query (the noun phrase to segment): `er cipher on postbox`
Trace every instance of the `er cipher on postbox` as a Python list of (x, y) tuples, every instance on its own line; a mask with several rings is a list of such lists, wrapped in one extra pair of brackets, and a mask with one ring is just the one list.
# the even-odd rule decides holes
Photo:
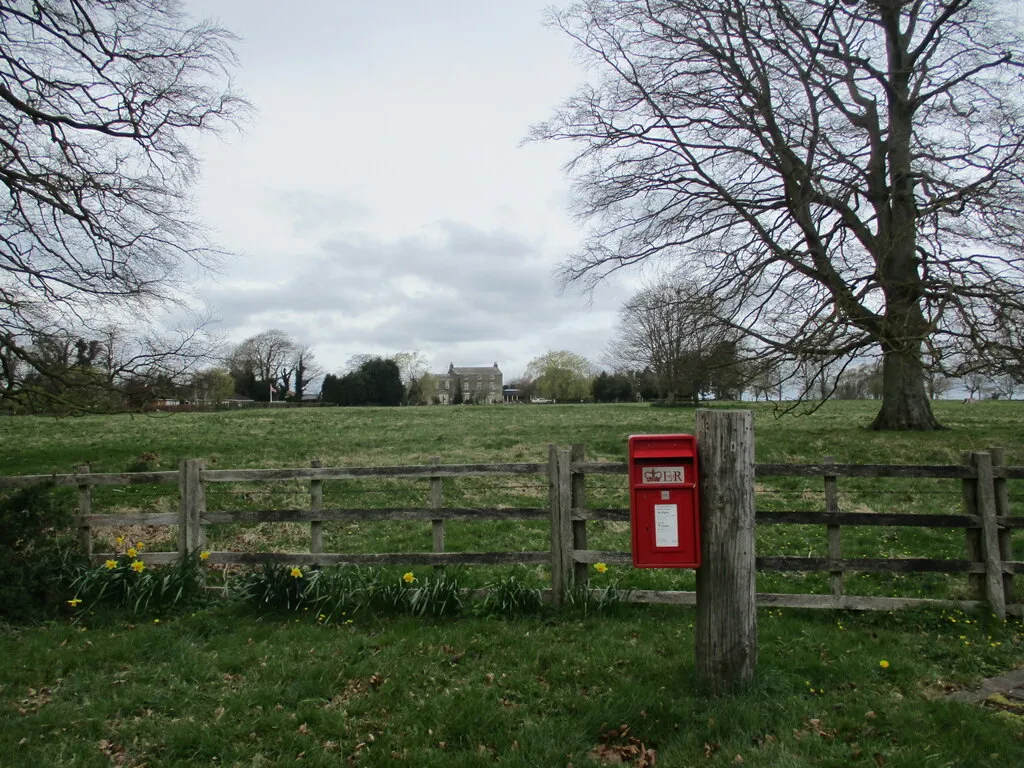
[(628, 441), (628, 458), (630, 495), (632, 555), (634, 568), (696, 568), (700, 566), (700, 529), (699, 520), (697, 444), (693, 435), (632, 435)]

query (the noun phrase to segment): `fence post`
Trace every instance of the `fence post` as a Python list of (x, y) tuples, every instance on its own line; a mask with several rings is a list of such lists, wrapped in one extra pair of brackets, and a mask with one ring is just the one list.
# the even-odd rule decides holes
[[(91, 527), (86, 518), (91, 512), (91, 486), (86, 482), (78, 483), (79, 499), (79, 519), (78, 530), (80, 546), (87, 557), (91, 557), (93, 553), (93, 543)], [(85, 475), (89, 473), (89, 464), (75, 466), (75, 473), (79, 475)]]
[(205, 461), (200, 459), (186, 459), (181, 462), (179, 485), (181, 500), (181, 512), (179, 530), (179, 554), (183, 557), (204, 547), (206, 538), (204, 529), (201, 524), (201, 518), (206, 513), (205, 491), (200, 474), (205, 467)]
[[(445, 549), (444, 518), (435, 518), (431, 520), (432, 526), (432, 552), (437, 553), (443, 553)], [(443, 479), (436, 475), (430, 477), (430, 505), (432, 510), (440, 510), (443, 506)], [(438, 456), (433, 456), (430, 461), (431, 464), (440, 465), (442, 459)], [(444, 573), (444, 565), (437, 565), (434, 570), (437, 575)]]
[(992, 457), (987, 452), (976, 452), (973, 456), (973, 463), (977, 470), (977, 509), (981, 518), (983, 551), (985, 567), (985, 598), (992, 613), (1000, 620), (1005, 620), (1006, 615), (1004, 590), (996, 514), (996, 500)]
[[(999, 518), (1009, 517), (1011, 513), (1006, 477), (994, 476), (994, 485), (997, 522)], [(1005, 562), (1013, 560), (1012, 545), (1012, 529), (1004, 524), (999, 526), (998, 532), (1000, 560)], [(1015, 603), (1014, 573), (1003, 572), (1004, 601), (1007, 605)], [(993, 447), (989, 449), (994, 469), (1003, 467), (1005, 463), (1005, 449), (1001, 447)]]
[[(572, 519), (572, 549), (570, 553), (570, 561), (573, 565), (574, 576), (573, 580), (574, 588), (583, 589), (587, 588), (589, 577), (588, 563), (576, 563), (572, 558), (573, 551), (587, 549), (587, 521)], [(571, 509), (583, 509), (586, 505), (586, 475), (581, 472), (571, 473), (571, 498), (570, 505)], [(570, 450), (570, 461), (581, 463), (585, 461), (586, 454), (585, 445), (581, 444), (573, 444)]]
[(563, 548), (560, 505), (562, 500), (559, 484), (559, 458), (557, 445), (549, 444), (549, 451), (548, 472), (549, 478), (550, 540), (551, 572), (552, 602), (556, 605), (561, 605), (565, 599), (566, 577), (563, 568), (563, 561), (561, 554)]
[[(971, 476), (962, 479), (962, 502), (965, 515), (978, 517), (977, 490), (978, 486), (977, 469), (973, 460), (973, 453), (964, 450), (961, 454), (961, 461), (971, 472)], [(982, 528), (978, 525), (965, 528), (965, 536), (967, 555), (968, 560), (975, 564), (983, 561), (982, 538)], [(983, 601), (985, 594), (985, 576), (980, 573), (968, 573), (968, 582), (971, 596), (975, 599)]]
[(756, 605), (755, 518), (755, 448), (753, 415), (751, 411), (699, 409), (695, 414), (700, 468), (701, 564), (696, 577), (696, 666), (698, 686), (714, 695), (742, 690), (752, 683), (756, 674), (758, 645)]
[[(315, 554), (323, 553), (323, 521), (315, 519), (310, 521), (310, 553)], [(315, 514), (323, 511), (323, 480), (314, 478), (310, 482), (310, 504), (311, 512)], [(311, 468), (320, 468), (323, 463), (319, 460), (312, 460), (310, 464)]]
[[(824, 475), (825, 512), (834, 519), (838, 516), (839, 510), (837, 484), (837, 479), (835, 475)], [(836, 522), (827, 524), (828, 546), (828, 556), (830, 563), (834, 564), (842, 558), (841, 537), (841, 526)], [(831, 593), (836, 599), (837, 607), (844, 592), (843, 575), (843, 570), (833, 570), (830, 574), (830, 581)], [(835, 464), (834, 456), (826, 456), (823, 461), (826, 466)]]

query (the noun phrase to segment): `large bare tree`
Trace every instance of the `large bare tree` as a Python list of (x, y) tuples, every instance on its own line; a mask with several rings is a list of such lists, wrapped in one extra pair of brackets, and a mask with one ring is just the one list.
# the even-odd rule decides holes
[[(45, 360), (35, 354), (32, 339), (41, 330), (40, 319), (68, 330), (104, 314), (125, 319), (174, 298), (188, 265), (210, 265), (216, 254), (204, 241), (190, 214), (190, 190), (198, 169), (190, 136), (238, 122), (248, 105), (231, 91), (230, 72), (236, 66), (229, 33), (209, 23), (190, 24), (177, 0), (0, 0), (0, 184), (6, 192), (0, 201), (0, 359), (17, 362), (20, 370), (47, 375)], [(9, 365), (2, 381), (6, 396), (14, 397), (20, 388), (15, 366)]]
[(993, 371), (1020, 360), (1024, 303), (1024, 122), (1021, 110), (1023, 49), (1012, 14), (1018, 4), (962, 0), (587, 0), (553, 16), (553, 22), (574, 37), (597, 71), (591, 82), (532, 134), (537, 139), (568, 139), (583, 145), (572, 165), (580, 210), (595, 226), (587, 246), (565, 266), (567, 281), (590, 283), (619, 268), (663, 256), (682, 266), (733, 323), (761, 346), (763, 356), (832, 361), (874, 355), (883, 359), (882, 405), (873, 425), (881, 430), (938, 428), (927, 397), (923, 353), (952, 373), (971, 357)]
[(717, 398), (736, 397), (742, 388), (738, 355), (738, 331), (719, 320), (713, 297), (702, 294), (696, 285), (684, 279), (666, 279), (637, 292), (620, 310), (617, 332), (606, 353), (607, 361), (618, 370), (650, 371), (660, 397), (670, 400), (681, 398), (696, 401), (713, 390)]

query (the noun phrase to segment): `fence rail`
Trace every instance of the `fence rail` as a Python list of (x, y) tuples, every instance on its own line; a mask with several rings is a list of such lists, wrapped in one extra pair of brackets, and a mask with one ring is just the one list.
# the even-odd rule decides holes
[[(178, 552), (148, 552), (141, 556), (150, 564), (166, 563), (206, 545), (205, 526), (241, 523), (309, 523), (309, 553), (212, 551), (210, 563), (252, 565), (261, 563), (390, 565), (398, 564), (431, 566), (517, 564), (550, 566), (552, 599), (560, 601), (572, 585), (586, 586), (589, 566), (598, 562), (626, 566), (632, 563), (630, 552), (591, 550), (587, 544), (587, 522), (629, 521), (629, 509), (589, 507), (587, 501), (587, 476), (625, 476), (626, 463), (586, 461), (583, 445), (566, 448), (550, 446), (548, 463), (441, 464), (438, 456), (425, 465), (380, 467), (321, 467), (317, 461), (306, 467), (275, 469), (207, 469), (203, 460), (185, 460), (178, 472), (92, 473), (84, 466), (68, 474), (0, 476), (0, 489), (18, 489), (41, 485), (78, 487), (80, 540), (85, 551), (99, 560), (107, 553), (92, 553), (95, 530), (119, 526), (178, 526)], [(815, 525), (827, 528), (828, 556), (763, 556), (756, 559), (758, 571), (830, 573), (829, 594), (758, 594), (759, 605), (890, 610), (915, 605), (987, 606), (997, 613), (1023, 613), (1014, 591), (1014, 574), (1024, 571), (1024, 561), (1013, 560), (1012, 532), (1024, 527), (1024, 516), (1012, 514), (1006, 481), (1024, 479), (1024, 467), (1004, 466), (1002, 449), (965, 453), (961, 465), (926, 465), (836, 464), (829, 458), (818, 464), (756, 464), (755, 478), (821, 478), (825, 509), (818, 511), (757, 511), (756, 525)], [(842, 478), (945, 479), (961, 481), (961, 513), (924, 513), (843, 511), (840, 507), (837, 481)], [(964, 530), (966, 556), (959, 559), (843, 557), (841, 529), (853, 526), (920, 527)], [(393, 553), (323, 552), (324, 522), (430, 521), (433, 551)], [(551, 547), (540, 552), (445, 552), (445, 521), (549, 521)], [(444, 507), (444, 479), (470, 477), (513, 477), (526, 475), (545, 476), (549, 490), (547, 507)], [(844, 576), (855, 573), (967, 573), (973, 600), (847, 595)], [(324, 507), (324, 481), (411, 478), (429, 482), (426, 506), (370, 508)], [(260, 509), (239, 511), (207, 510), (207, 484), (294, 481), (309, 483), (310, 505), (306, 508)], [(92, 487), (177, 483), (181, 505), (177, 513), (102, 514), (92, 511)], [(695, 593), (635, 590), (631, 599), (646, 603), (693, 604)]]

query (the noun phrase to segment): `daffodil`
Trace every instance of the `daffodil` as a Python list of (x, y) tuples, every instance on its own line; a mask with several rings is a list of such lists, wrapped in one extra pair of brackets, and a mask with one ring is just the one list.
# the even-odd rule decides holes
[(200, 560), (204, 561), (210, 558), (210, 551), (202, 551), (199, 556)]
[(887, 660), (883, 659), (879, 661), (879, 666), (883, 669), (885, 669), (889, 668), (890, 664)]
[(144, 542), (140, 541), (136, 542), (135, 548), (140, 552), (144, 550), (145, 546)]
[(107, 559), (104, 564), (107, 569), (113, 569), (117, 567), (117, 561), (113, 559)]
[(131, 563), (131, 569), (137, 573), (141, 573), (145, 569), (145, 565), (142, 561), (136, 560)]
[(76, 597), (67, 601), (68, 605), (72, 607), (72, 608), (76, 608), (82, 601), (82, 600)]
[(303, 574), (300, 568), (296, 567), (293, 567), (290, 572), (291, 577), (298, 579), (303, 577)]
[(599, 562), (594, 565), (594, 569), (600, 574), (604, 574), (608, 570), (608, 566), (603, 562)]
[(407, 584), (411, 584), (415, 582), (416, 578), (412, 572), (407, 572), (402, 576), (402, 580)]
[(128, 556), (133, 558), (137, 557), (138, 553), (138, 552), (134, 547), (130, 547), (127, 551)]
[(125, 539), (123, 536), (119, 536), (115, 538), (116, 545), (120, 546), (124, 544)]

